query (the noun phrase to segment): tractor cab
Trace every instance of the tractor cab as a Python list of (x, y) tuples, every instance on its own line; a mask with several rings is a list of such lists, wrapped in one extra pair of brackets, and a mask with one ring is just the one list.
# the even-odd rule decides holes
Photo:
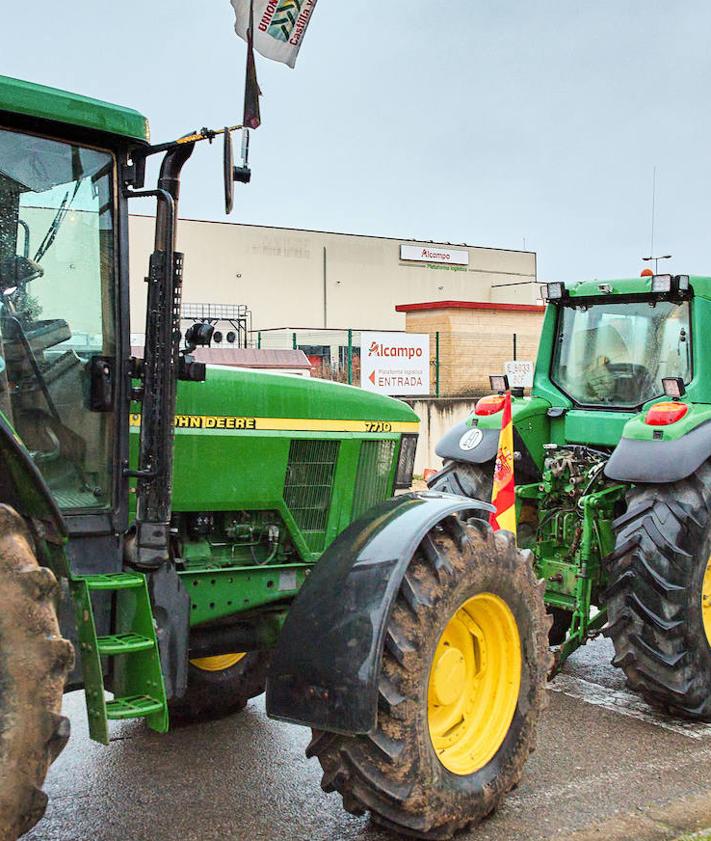
[(664, 381), (674, 379), (688, 385), (692, 377), (691, 322), (692, 287), (688, 276), (663, 275), (623, 281), (581, 283), (568, 289), (559, 283), (548, 284), (543, 291), (549, 303), (537, 365), (534, 393), (543, 392), (553, 405), (570, 410), (638, 411), (648, 402), (664, 396)]
[(607, 300), (561, 307), (556, 324), (556, 336), (550, 373), (551, 382), (576, 404), (592, 408), (635, 408), (661, 395), (663, 379), (678, 378), (688, 384), (691, 374), (690, 329), (690, 307), (687, 299), (654, 300), (620, 303)]
[(5, 361), (0, 378), (0, 408), (23, 441), (59, 508), (69, 516), (110, 511), (115, 497), (114, 448), (117, 436), (113, 389), (117, 351), (116, 159), (110, 150), (0, 126), (0, 356)]

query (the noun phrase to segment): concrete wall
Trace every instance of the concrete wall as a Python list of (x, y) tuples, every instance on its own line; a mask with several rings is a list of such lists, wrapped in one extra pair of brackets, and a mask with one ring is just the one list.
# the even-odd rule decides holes
[[(184, 303), (246, 304), (253, 312), (253, 329), (280, 327), (389, 329), (402, 330), (405, 326), (405, 315), (395, 311), (396, 304), (443, 299), (534, 302), (537, 294), (535, 253), (463, 246), (454, 246), (469, 251), (469, 265), (465, 267), (400, 261), (400, 244), (412, 244), (407, 240), (190, 220), (179, 221), (178, 248), (185, 253)], [(143, 282), (153, 241), (153, 217), (130, 216), (131, 253), (132, 333), (143, 333), (145, 314), (145, 286)]]
[(414, 474), (421, 477), (426, 468), (439, 469), (442, 465), (442, 460), (435, 455), (435, 447), (438, 442), (450, 428), (460, 421), (464, 420), (473, 410), (475, 401), (468, 398), (425, 398), (416, 400), (406, 400), (419, 417), (421, 422), (415, 462)]

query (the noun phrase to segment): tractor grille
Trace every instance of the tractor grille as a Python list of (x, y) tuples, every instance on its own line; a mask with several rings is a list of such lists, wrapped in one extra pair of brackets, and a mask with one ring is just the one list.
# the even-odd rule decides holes
[(284, 487), (284, 500), (302, 533), (311, 551), (321, 551), (324, 547), (332, 493), (333, 483), (340, 442), (323, 440), (292, 440), (291, 443)]
[(354, 496), (352, 518), (355, 519), (375, 504), (387, 498), (391, 494), (390, 479), (392, 471), (394, 451), (396, 443), (394, 440), (369, 440), (362, 442), (361, 447)]

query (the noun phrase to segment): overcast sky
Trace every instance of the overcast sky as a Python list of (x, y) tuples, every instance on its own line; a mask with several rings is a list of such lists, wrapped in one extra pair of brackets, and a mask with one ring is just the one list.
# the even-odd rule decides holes
[[(264, 124), (252, 136), (253, 184), (238, 189), (234, 221), (512, 248), (537, 250), (541, 280), (638, 275), (650, 250), (652, 170), (657, 169), (655, 252), (675, 255), (668, 268), (683, 273), (711, 273), (711, 111), (708, 104), (711, 81), (711, 4), (704, 0), (390, 0), (320, 0), (294, 71), (257, 56)], [(130, 105), (150, 117), (153, 141), (166, 140), (201, 126), (240, 122), (245, 46), (233, 33), (233, 12), (228, 0), (70, 0), (34, 0), (5, 7), (0, 72)], [(222, 220), (221, 151), (204, 145), (184, 171), (181, 215)]]

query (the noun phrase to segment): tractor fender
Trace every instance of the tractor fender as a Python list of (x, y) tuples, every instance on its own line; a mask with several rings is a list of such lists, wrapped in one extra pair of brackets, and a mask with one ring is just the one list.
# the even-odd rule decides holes
[(397, 593), (412, 557), (420, 543), (430, 529), (449, 515), (470, 511), (493, 510), (490, 505), (450, 494), (423, 492), (403, 495), (383, 502), (346, 528), (327, 549), (316, 564), (291, 606), (273, 656), (267, 682), (266, 711), (273, 718), (306, 725), (316, 729), (351, 735), (372, 733), (376, 727), (379, 677), (386, 629)]
[(55, 535), (60, 539), (66, 537), (67, 531), (63, 517), (39, 469), (5, 417), (0, 412), (0, 500), (14, 508), (24, 516), (38, 519), (51, 524)]
[(605, 475), (614, 481), (640, 483), (672, 483), (686, 478), (696, 471), (711, 455), (711, 421), (706, 421), (693, 429), (682, 437), (674, 440), (648, 440), (622, 439), (613, 452), (605, 468)]
[(435, 449), (436, 455), (443, 459), (480, 464), (494, 460), (497, 453), (500, 429), (484, 429), (474, 426), (467, 426), (466, 421), (461, 421), (451, 428), (438, 442)]

